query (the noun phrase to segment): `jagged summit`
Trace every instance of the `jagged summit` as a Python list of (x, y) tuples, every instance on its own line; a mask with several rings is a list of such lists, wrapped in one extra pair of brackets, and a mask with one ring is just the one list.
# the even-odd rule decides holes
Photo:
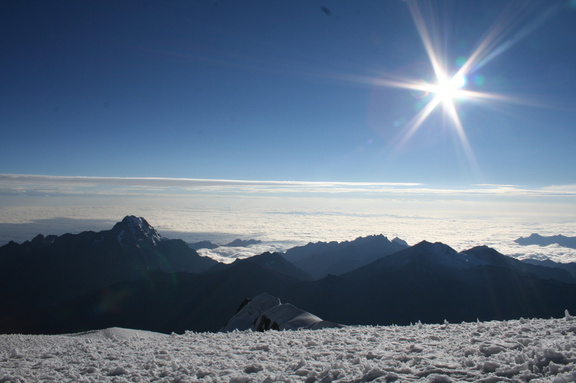
[(44, 235), (40, 234), (39, 234), (30, 241), (32, 245), (36, 246), (47, 245), (51, 244), (57, 239), (57, 235), (49, 235), (45, 237)]
[(157, 245), (162, 239), (162, 237), (144, 218), (131, 215), (132, 216), (127, 216), (120, 222), (116, 223), (112, 230), (113, 232), (117, 233), (118, 241), (122, 244), (124, 244), (128, 233), (131, 234), (131, 238), (137, 241), (143, 240), (152, 245)]
[(400, 238), (396, 237), (391, 241), (393, 244), (397, 244), (404, 247), (409, 247), (408, 243), (404, 240)]

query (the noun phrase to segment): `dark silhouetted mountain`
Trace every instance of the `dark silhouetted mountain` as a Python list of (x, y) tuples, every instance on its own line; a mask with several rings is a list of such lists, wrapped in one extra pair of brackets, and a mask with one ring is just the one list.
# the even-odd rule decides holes
[(98, 232), (89, 231), (80, 233), (46, 237), (39, 235), (32, 240), (19, 244), (12, 242), (0, 248), (0, 326), (13, 311), (24, 311), (68, 301), (79, 295), (123, 281), (145, 279), (148, 274), (155, 271), (196, 273), (204, 271), (219, 263), (209, 258), (202, 257), (180, 240), (163, 240), (159, 233), (142, 218), (127, 216), (110, 230)]
[(255, 263), (267, 269), (286, 276), (299, 280), (309, 280), (313, 279), (310, 275), (285, 259), (281, 254), (266, 252), (265, 253), (248, 258), (235, 260), (234, 263)]
[(569, 273), (572, 278), (576, 279), (576, 263), (559, 263), (548, 260), (525, 259), (521, 261), (524, 263), (539, 266), (551, 269), (560, 269), (565, 271)]
[(404, 324), (420, 321), (431, 323), (440, 323), (445, 319), (452, 321), (499, 320), (523, 317), (545, 317), (562, 315), (565, 309), (573, 310), (576, 306), (576, 284), (541, 278), (539, 272), (523, 269), (523, 265), (488, 248), (482, 247), (460, 253), (441, 243), (422, 242), (416, 245), (380, 259), (368, 265), (340, 276), (330, 276), (321, 280), (298, 283), (282, 298), (327, 320), (345, 324)]
[[(213, 261), (197, 266), (200, 257), (183, 242), (163, 240), (142, 220), (129, 217), (127, 221), (116, 225), (113, 230), (97, 233), (92, 232), (56, 237), (38, 237), (21, 245), (12, 243), (0, 248), (0, 332), (65, 333), (112, 327), (124, 327), (163, 332), (218, 331), (236, 313), (239, 302), (266, 292), (307, 312), (334, 323), (351, 324), (406, 324), (419, 321), (430, 323), (510, 319), (522, 317), (541, 317), (562, 316), (565, 309), (576, 313), (576, 285), (567, 271), (520, 262), (483, 246), (458, 253), (445, 244), (424, 242), (382, 257), (353, 271), (316, 280), (306, 280), (304, 273), (278, 254), (268, 253), (227, 264), (220, 264)], [(286, 306), (258, 322), (258, 328), (272, 328), (301, 315), (292, 306)], [(368, 237), (366, 243), (384, 241), (380, 238)], [(342, 244), (323, 244), (336, 250)]]
[(392, 256), (381, 259), (346, 275), (346, 277), (354, 279), (356, 274), (364, 278), (368, 276), (376, 276), (386, 271), (396, 270), (406, 267), (409, 263), (441, 265), (448, 269), (459, 270), (469, 269), (480, 266), (489, 266), (509, 269), (520, 274), (531, 275), (541, 279), (550, 279), (570, 283), (576, 282), (570, 274), (564, 270), (547, 268), (535, 265), (528, 264), (511, 257), (506, 256), (487, 246), (479, 246), (459, 253), (447, 245), (440, 243), (432, 243), (425, 241)]
[(404, 248), (405, 248), (409, 247), (408, 243), (405, 241), (397, 237), (395, 237), (394, 239), (393, 237), (392, 243), (394, 243), (403, 247)]
[(267, 293), (263, 293), (251, 299), (245, 301), (237, 312), (220, 331), (227, 332), (235, 330), (250, 330), (257, 331), (278, 330), (315, 329), (341, 327), (341, 325), (323, 320), (315, 315), (304, 311), (288, 303), (282, 304), (279, 299)]
[(324, 242), (310, 243), (304, 246), (296, 247), (288, 250), (285, 254), (286, 259), (315, 278), (322, 278), (330, 274), (335, 275), (339, 275), (348, 272), (372, 262), (378, 259), (394, 253), (407, 247), (407, 243), (397, 238), (390, 242), (384, 235), (373, 235), (375, 236), (359, 237), (353, 241), (337, 242)]
[(527, 237), (521, 237), (515, 240), (515, 242), (523, 246), (532, 245), (547, 246), (552, 244), (556, 244), (560, 246), (569, 248), (576, 249), (576, 237), (567, 237), (562, 235), (548, 236), (542, 236), (538, 234), (534, 233)]
[(576, 279), (575, 275), (571, 274), (568, 268), (561, 267), (562, 264), (551, 262), (554, 265), (548, 265), (546, 268), (545, 265), (518, 260), (514, 258), (506, 256), (487, 246), (480, 246), (461, 252), (469, 258), (471, 262), (480, 265), (490, 265), (510, 268), (519, 273), (530, 275), (546, 280), (554, 280), (569, 283), (576, 283)]
[(187, 243), (188, 246), (194, 250), (205, 249), (214, 249), (220, 246), (209, 241), (201, 241), (199, 242), (191, 243)]
[(262, 266), (256, 262), (242, 262), (238, 261), (224, 267), (220, 266), (199, 274), (154, 272), (138, 280), (122, 282), (85, 294), (67, 302), (39, 309), (10, 327), (4, 325), (4, 332), (60, 333), (77, 332), (110, 327), (123, 327), (149, 330), (167, 333), (174, 332), (182, 333), (187, 330), (200, 331), (216, 331), (224, 326), (235, 313), (239, 302), (267, 291), (276, 296), (290, 289), (298, 280), (273, 271)]
[(252, 245), (259, 244), (262, 242), (259, 240), (250, 239), (248, 240), (236, 239), (231, 242), (227, 244), (226, 244), (222, 246), (231, 247), (246, 247)]

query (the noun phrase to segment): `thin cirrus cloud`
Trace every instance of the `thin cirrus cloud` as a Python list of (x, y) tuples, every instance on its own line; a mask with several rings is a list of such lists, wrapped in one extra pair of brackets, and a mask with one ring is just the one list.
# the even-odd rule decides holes
[(350, 191), (404, 188), (421, 186), (420, 183), (365, 182), (325, 182), (303, 181), (272, 181), (250, 180), (206, 179), (182, 178), (136, 177), (94, 177), (72, 176), (29, 175), (23, 174), (0, 174), (0, 187), (3, 192), (14, 193), (35, 190), (47, 190), (51, 189), (71, 192), (74, 191), (93, 190), (100, 187), (105, 195), (104, 189), (119, 191), (135, 188), (142, 190), (150, 189), (156, 192), (163, 189), (168, 190), (179, 189), (183, 191), (188, 190), (196, 191), (207, 190), (221, 190), (263, 192), (268, 190), (279, 191), (295, 190), (300, 191), (337, 191), (341, 192)]
[(511, 196), (576, 196), (576, 185), (561, 185), (536, 188), (526, 188), (516, 185), (478, 184), (465, 188), (438, 188), (420, 183), (368, 182), (331, 182), (309, 181), (276, 181), (209, 179), (143, 177), (99, 177), (11, 174), (0, 174), (0, 194), (5, 195), (139, 195), (164, 193), (173, 195), (178, 194), (187, 195), (193, 193), (241, 193), (254, 194), (277, 193), (291, 193), (316, 194), (320, 193), (337, 194), (355, 194), (359, 193), (370, 194), (402, 194), (435, 196), (478, 195)]

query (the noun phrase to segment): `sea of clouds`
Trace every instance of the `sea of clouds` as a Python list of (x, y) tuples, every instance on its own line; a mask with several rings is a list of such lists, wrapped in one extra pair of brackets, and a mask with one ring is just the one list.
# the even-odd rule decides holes
[(0, 246), (11, 240), (21, 243), (40, 233), (45, 235), (107, 230), (126, 215), (142, 216), (164, 236), (170, 238), (179, 238), (189, 242), (208, 240), (220, 245), (225, 244), (235, 239), (257, 239), (263, 243), (246, 247), (222, 247), (212, 250), (200, 250), (202, 254), (224, 262), (230, 262), (237, 258), (243, 258), (269, 251), (281, 252), (295, 246), (318, 241), (349, 241), (361, 236), (382, 234), (390, 238), (399, 237), (412, 245), (424, 240), (445, 243), (459, 251), (480, 245), (490, 246), (504, 254), (520, 258), (547, 258), (562, 262), (576, 262), (576, 250), (553, 245), (544, 247), (536, 246), (521, 246), (515, 243), (515, 239), (535, 234), (576, 236), (576, 221), (563, 218), (542, 220), (529, 217), (515, 217), (505, 216), (468, 218), (464, 217), (389, 214), (364, 210), (336, 209), (329, 210), (308, 208), (300, 210), (276, 208), (234, 208), (223, 206), (192, 207), (148, 206), (10, 206), (0, 208)]

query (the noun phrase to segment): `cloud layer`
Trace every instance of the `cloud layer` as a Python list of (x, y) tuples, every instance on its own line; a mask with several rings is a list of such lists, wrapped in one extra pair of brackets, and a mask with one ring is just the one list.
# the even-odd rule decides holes
[(5, 195), (142, 195), (162, 193), (169, 195), (187, 195), (195, 193), (233, 193), (256, 194), (285, 193), (316, 194), (352, 194), (425, 195), (431, 198), (437, 197), (470, 196), (488, 196), (505, 197), (509, 196), (540, 197), (576, 197), (576, 185), (560, 185), (531, 188), (513, 185), (478, 184), (463, 188), (435, 187), (416, 182), (410, 183), (382, 182), (338, 182), (292, 181), (233, 180), (219, 179), (166, 178), (148, 177), (97, 177), (0, 174), (0, 194)]
[[(413, 244), (422, 240), (445, 242), (458, 250), (486, 244), (508, 255), (539, 257), (550, 256), (558, 260), (576, 260), (576, 251), (553, 247), (519, 247), (512, 241), (521, 236), (527, 236), (534, 232), (544, 235), (562, 234), (574, 236), (576, 209), (576, 185), (564, 185), (529, 188), (513, 185), (473, 184), (466, 188), (435, 187), (419, 183), (270, 181), (116, 177), (74, 177), (35, 175), (0, 174), (0, 193), (3, 203), (0, 207), (0, 244), (11, 240), (22, 241), (30, 239), (38, 233), (53, 234), (107, 229), (126, 215), (143, 216), (162, 233), (173, 238), (181, 238), (190, 242), (205, 240), (222, 243), (238, 238), (255, 238), (265, 241), (270, 250), (316, 241), (351, 240), (357, 237), (381, 233), (390, 237), (399, 237)], [(216, 252), (209, 254), (219, 259), (249, 256), (264, 248), (238, 250), (234, 253)]]

